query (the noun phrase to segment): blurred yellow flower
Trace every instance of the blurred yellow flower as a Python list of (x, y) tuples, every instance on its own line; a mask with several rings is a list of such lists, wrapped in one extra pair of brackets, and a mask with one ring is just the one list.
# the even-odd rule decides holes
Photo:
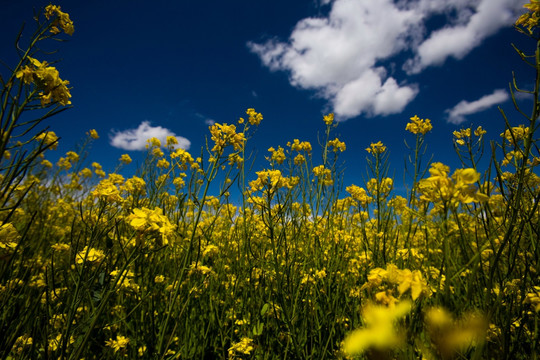
[(127, 154), (122, 154), (119, 160), (121, 162), (127, 165), (128, 163), (129, 165), (132, 161), (131, 157)]
[(326, 125), (331, 125), (333, 123), (334, 119), (334, 113), (330, 113), (330, 114), (323, 116), (323, 121), (324, 121)]
[(117, 335), (116, 340), (113, 340), (111, 337), (110, 339), (105, 341), (105, 345), (113, 349), (115, 353), (127, 347), (130, 341), (129, 338), (125, 337), (126, 336)]
[(91, 129), (89, 132), (90, 137), (94, 139), (98, 139), (99, 137), (99, 136), (96, 130), (95, 129)]
[(393, 306), (381, 306), (372, 304), (365, 306), (362, 312), (364, 322), (367, 327), (354, 331), (347, 336), (343, 342), (342, 347), (343, 351), (346, 355), (353, 356), (360, 355), (371, 348), (375, 348), (379, 350), (390, 349), (398, 347), (402, 344), (404, 336), (395, 326), (395, 322), (406, 315), (411, 311), (411, 301), (403, 301)]

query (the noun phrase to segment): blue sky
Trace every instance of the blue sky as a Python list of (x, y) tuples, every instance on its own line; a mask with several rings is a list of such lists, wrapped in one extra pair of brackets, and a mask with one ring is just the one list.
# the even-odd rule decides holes
[[(268, 147), (283, 145), (296, 138), (317, 144), (317, 135), (324, 131), (322, 115), (334, 111), (340, 123), (334, 134), (348, 145), (342, 157), (346, 167), (345, 185), (352, 183), (361, 184), (365, 168), (366, 146), (380, 140), (388, 146), (397, 181), (403, 178), (404, 138), (412, 142), (414, 137), (403, 129), (412, 115), (431, 119), (435, 129), (428, 136), (428, 154), (454, 168), (458, 163), (452, 147), (452, 131), (465, 127), (482, 125), (488, 132), (487, 138), (497, 139), (505, 126), (496, 106), (504, 108), (515, 122), (519, 121), (509, 97), (508, 85), (513, 70), (523, 87), (532, 86), (534, 73), (519, 60), (509, 43), (530, 51), (534, 45), (511, 27), (527, 0), (416, 0), (402, 1), (380, 0), (287, 0), (183, 1), (56, 1), (75, 23), (75, 32), (68, 42), (53, 45), (60, 51), (53, 55), (43, 55), (42, 60), (62, 59), (57, 65), (62, 78), (71, 81), (73, 107), (47, 123), (62, 139), (57, 156), (70, 149), (93, 127), (101, 136), (92, 146), (90, 158), (103, 164), (105, 169), (112, 170), (121, 154), (128, 153), (135, 160), (142, 159), (143, 152), (135, 149), (149, 136), (177, 135), (195, 156), (199, 155), (211, 122), (232, 123), (245, 114), (245, 109), (253, 107), (264, 115), (264, 120), (248, 146), (257, 152), (257, 170), (263, 166)], [(3, 20), (0, 24), (0, 58), (13, 66), (16, 56), (13, 41), (22, 23), (27, 23), (24, 35), (28, 38), (34, 25), (31, 20), (33, 10), (47, 5), (49, 1), (2, 1)], [(130, 143), (121, 134), (139, 137)], [(531, 101), (519, 98), (528, 111)]]

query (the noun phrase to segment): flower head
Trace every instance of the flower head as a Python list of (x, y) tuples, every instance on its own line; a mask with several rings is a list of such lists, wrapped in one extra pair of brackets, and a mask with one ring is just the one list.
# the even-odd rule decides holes
[(424, 135), (428, 132), (432, 130), (432, 125), (430, 120), (428, 119), (421, 119), (416, 115), (410, 118), (411, 122), (406, 125), (406, 130), (414, 134), (420, 134)]
[(44, 16), (49, 20), (53, 18), (51, 25), (51, 33), (56, 34), (60, 33), (60, 29), (64, 31), (67, 35), (73, 35), (74, 31), (74, 26), (69, 16), (69, 14), (62, 12), (60, 6), (55, 5), (51, 5), (46, 6)]

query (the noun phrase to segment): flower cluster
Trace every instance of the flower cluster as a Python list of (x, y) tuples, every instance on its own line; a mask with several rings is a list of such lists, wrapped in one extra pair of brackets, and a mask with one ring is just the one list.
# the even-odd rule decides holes
[(419, 189), (422, 194), (421, 199), (426, 201), (437, 202), (441, 200), (444, 202), (456, 202), (467, 203), (485, 201), (488, 197), (478, 191), (474, 184), (479, 181), (480, 175), (477, 171), (471, 168), (456, 170), (450, 178), (449, 173), (449, 167), (441, 163), (436, 162), (431, 164), (429, 171), (431, 176), (420, 181), (419, 185)]
[(53, 101), (65, 106), (71, 104), (71, 94), (67, 85), (69, 85), (69, 81), (60, 79), (58, 70), (54, 67), (50, 66), (45, 61), (41, 62), (31, 57), (27, 57), (31, 65), (26, 65), (16, 73), (16, 77), (20, 79), (26, 84), (34, 83), (39, 93), (39, 98), (43, 107)]
[(49, 20), (53, 18), (50, 31), (54, 34), (60, 33), (60, 29), (64, 31), (66, 34), (71, 35), (74, 33), (74, 26), (69, 16), (69, 14), (62, 12), (60, 6), (50, 4), (45, 9), (45, 17)]
[(428, 132), (432, 130), (433, 127), (430, 120), (428, 119), (421, 119), (416, 115), (410, 118), (411, 122), (409, 122), (406, 126), (406, 130), (414, 134), (420, 134), (424, 135)]
[(540, 0), (530, 0), (530, 4), (525, 4), (524, 7), (529, 10), (529, 11), (521, 15), (516, 22), (515, 25), (519, 27), (519, 26), (526, 27), (529, 33), (532, 34), (534, 30), (538, 25), (540, 20)]

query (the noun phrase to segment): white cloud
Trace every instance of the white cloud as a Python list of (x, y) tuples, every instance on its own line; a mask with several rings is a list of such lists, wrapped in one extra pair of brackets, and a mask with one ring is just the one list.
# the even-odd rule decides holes
[[(416, 96), (417, 90), (413, 87), (404, 86), (400, 88), (395, 79), (390, 77), (383, 83), (379, 72), (369, 69), (362, 74), (359, 78), (344, 85), (336, 94), (332, 101), (335, 112), (340, 120), (356, 116), (360, 113), (384, 115), (401, 112), (406, 105)], [(381, 70), (379, 68), (374, 70)]]
[(110, 136), (110, 144), (114, 147), (126, 150), (146, 150), (147, 140), (154, 137), (160, 140), (162, 144), (166, 144), (166, 138), (170, 136), (175, 136), (178, 142), (177, 147), (188, 150), (191, 144), (191, 142), (186, 138), (178, 136), (168, 129), (167, 129), (160, 126), (152, 127), (148, 121), (144, 121), (135, 129), (129, 129), (122, 131), (114, 131)]
[(200, 119), (202, 119), (206, 125), (211, 126), (215, 124), (217, 122), (213, 119), (208, 117), (203, 114), (196, 112), (195, 115), (197, 117)]
[(502, 103), (509, 99), (509, 95), (506, 91), (502, 89), (497, 89), (492, 94), (486, 95), (479, 99), (475, 101), (470, 102), (463, 100), (456, 105), (452, 108), (445, 111), (448, 113), (448, 122), (458, 125), (466, 121), (465, 116), (480, 112), (485, 110), (495, 105)]
[[(259, 56), (263, 64), (272, 71), (284, 71), (288, 73), (290, 83), (298, 88), (314, 90), (333, 105), (335, 114), (343, 120), (363, 114), (370, 116), (391, 114), (401, 112), (418, 93), (418, 86), (407, 82), (382, 67), (381, 63), (395, 62), (395, 56), (409, 50), (413, 57), (401, 65), (408, 73), (417, 73), (429, 66), (440, 65), (450, 56), (461, 59), (486, 38), (505, 26), (509, 26), (515, 19), (515, 15), (527, 0), (399, 0), (335, 0), (329, 3), (332, 9), (327, 16), (306, 18), (299, 21), (286, 41), (272, 39), (262, 43), (248, 42), (249, 49)], [(446, 26), (429, 33), (425, 23), (436, 15), (446, 17)]]
[(475, 12), (471, 13), (469, 8), (463, 6), (460, 13), (462, 19), (456, 26), (446, 26), (441, 29), (435, 31), (424, 41), (418, 47), (415, 58), (406, 63), (405, 68), (409, 73), (417, 73), (429, 66), (443, 64), (448, 57), (453, 57), (459, 60), (465, 56), (473, 49), (480, 45), (484, 39), (492, 35), (502, 28), (509, 25), (516, 20), (517, 11), (521, 8), (524, 1), (508, 0), (483, 0), (474, 5)]

